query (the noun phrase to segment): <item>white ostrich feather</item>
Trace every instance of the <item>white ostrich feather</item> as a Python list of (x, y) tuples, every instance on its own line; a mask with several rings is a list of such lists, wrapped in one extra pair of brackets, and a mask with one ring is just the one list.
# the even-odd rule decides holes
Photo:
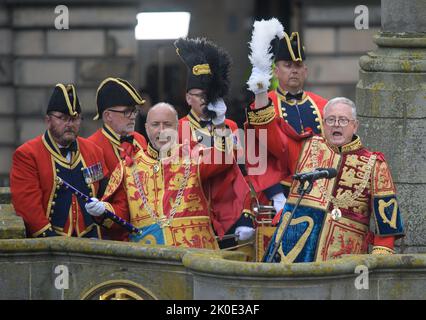
[(255, 21), (251, 41), (249, 45), (251, 52), (249, 59), (253, 66), (253, 70), (249, 80), (247, 82), (249, 89), (255, 93), (260, 89), (264, 91), (269, 87), (269, 83), (272, 76), (272, 72), (271, 68), (273, 61), (273, 53), (270, 52), (271, 48), (271, 42), (277, 35), (281, 40), (284, 36), (284, 28), (280, 22), (275, 18), (268, 20)]

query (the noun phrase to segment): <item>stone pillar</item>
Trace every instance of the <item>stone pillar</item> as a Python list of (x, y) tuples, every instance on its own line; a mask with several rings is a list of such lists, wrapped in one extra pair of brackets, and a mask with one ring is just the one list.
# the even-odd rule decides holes
[(381, 31), (373, 37), (378, 49), (360, 58), (360, 69), (356, 95), (360, 125), (360, 134), (368, 148), (383, 152), (390, 166), (397, 189), (400, 207), (404, 220), (406, 236), (400, 243), (400, 252), (426, 252), (426, 131), (426, 19), (426, 2), (422, 0), (403, 1), (397, 0), (381, 0)]

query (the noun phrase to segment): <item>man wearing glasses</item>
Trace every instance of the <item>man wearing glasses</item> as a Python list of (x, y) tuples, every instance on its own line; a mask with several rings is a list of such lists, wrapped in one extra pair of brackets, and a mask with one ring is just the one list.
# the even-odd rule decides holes
[[(356, 134), (358, 127), (355, 104), (347, 98), (339, 97), (329, 101), (324, 108), (323, 136), (315, 136), (307, 140), (302, 149), (296, 169), (298, 173), (310, 172), (318, 168), (336, 168), (337, 178), (316, 180), (311, 191), (303, 198), (286, 229), (284, 227), (298, 198), (299, 181), (293, 180), (288, 199), (280, 218), (280, 222), (273, 236), (264, 260), (285, 263), (322, 261), (338, 258), (345, 254), (363, 254), (368, 252), (368, 245), (373, 244), (371, 254), (394, 254), (394, 241), (404, 235), (402, 220), (390, 171), (382, 153), (370, 151), (362, 145), (360, 138)], [(281, 129), (273, 115), (266, 122), (268, 123), (256, 127), (268, 129), (268, 135), (278, 135)], [(289, 151), (285, 144), (268, 143), (268, 148), (274, 153)], [(255, 113), (265, 108), (251, 110), (250, 120), (255, 118)], [(274, 245), (279, 246), (277, 255), (271, 257)], [(369, 228), (371, 218), (374, 222), (375, 229), (372, 233)], [(268, 98), (265, 93), (263, 97), (257, 96), (259, 102)], [(282, 242), (277, 242), (282, 236)]]
[(21, 145), (15, 152), (13, 156), (10, 180), (12, 202), (17, 214), (24, 219), (28, 237), (72, 236), (96, 238), (100, 237), (99, 227), (87, 212), (82, 199), (76, 197), (70, 190), (60, 187), (55, 179), (59, 177), (71, 184), (82, 192), (90, 196), (97, 195), (101, 184), (105, 183), (105, 176), (109, 173), (104, 161), (102, 149), (86, 139), (78, 137), (80, 127), (82, 119), (80, 106), (74, 85), (57, 84), (49, 101), (45, 120), (48, 128), (45, 133)]
[[(138, 111), (138, 106), (143, 105), (144, 101), (136, 90), (128, 81), (118, 78), (112, 78), (110, 77), (101, 82), (96, 94), (97, 114), (93, 120), (102, 119), (103, 123), (103, 127), (97, 130), (93, 135), (87, 138), (103, 149), (106, 164), (109, 172), (112, 173), (120, 160), (125, 157), (126, 149), (131, 148), (135, 148), (135, 152), (140, 149), (146, 149), (147, 144), (145, 138), (140, 134), (134, 131), (135, 121)], [(127, 234), (124, 229), (103, 230), (105, 237), (114, 240), (120, 240), (127, 239)]]
[[(191, 108), (189, 114), (179, 120), (178, 133), (180, 143), (190, 141), (202, 148), (212, 148), (217, 137), (216, 130), (218, 124), (225, 126), (231, 133), (234, 152), (239, 146), (237, 135), (238, 126), (235, 122), (225, 117), (226, 107), (220, 110), (210, 110), (209, 105), (216, 100), (224, 102), (222, 98), (228, 93), (230, 83), (229, 78), (231, 63), (230, 56), (225, 50), (214, 43), (205, 39), (179, 39), (174, 43), (179, 56), (188, 68), (186, 88), (186, 102)], [(244, 241), (250, 239), (254, 233), (252, 217), (249, 210), (244, 210), (239, 220), (229, 229), (227, 238), (219, 242), (220, 248), (236, 247), (238, 239)], [(213, 211), (230, 211), (230, 205), (221, 199), (212, 198), (212, 194), (206, 186), (206, 193)], [(230, 238), (231, 234), (235, 234), (235, 238)], [(213, 52), (217, 55), (215, 59)], [(220, 106), (220, 102), (215, 105)]]

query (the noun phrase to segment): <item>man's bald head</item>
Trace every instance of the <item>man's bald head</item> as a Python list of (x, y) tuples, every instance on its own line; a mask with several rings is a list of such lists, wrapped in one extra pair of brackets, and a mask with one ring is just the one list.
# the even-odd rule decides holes
[(164, 146), (170, 142), (173, 144), (177, 142), (176, 139), (177, 135), (178, 121), (178, 115), (174, 107), (166, 102), (161, 102), (156, 104), (148, 111), (147, 118), (145, 125), (148, 137), (153, 147), (159, 151)]
[(157, 118), (158, 116), (163, 117), (173, 114), (174, 117), (176, 121), (177, 124), (178, 122), (178, 115), (175, 109), (171, 104), (164, 102), (159, 102), (150, 108), (147, 114), (147, 123), (150, 119), (150, 114), (152, 118), (153, 117)]

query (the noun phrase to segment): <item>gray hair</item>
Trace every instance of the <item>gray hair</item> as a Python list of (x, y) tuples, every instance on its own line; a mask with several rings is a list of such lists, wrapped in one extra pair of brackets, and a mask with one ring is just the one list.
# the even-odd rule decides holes
[(356, 107), (355, 103), (351, 100), (347, 98), (343, 97), (337, 97), (328, 101), (323, 110), (324, 115), (326, 113), (326, 109), (330, 106), (340, 103), (348, 105), (351, 109), (353, 117), (356, 121), (357, 117), (357, 114)]

